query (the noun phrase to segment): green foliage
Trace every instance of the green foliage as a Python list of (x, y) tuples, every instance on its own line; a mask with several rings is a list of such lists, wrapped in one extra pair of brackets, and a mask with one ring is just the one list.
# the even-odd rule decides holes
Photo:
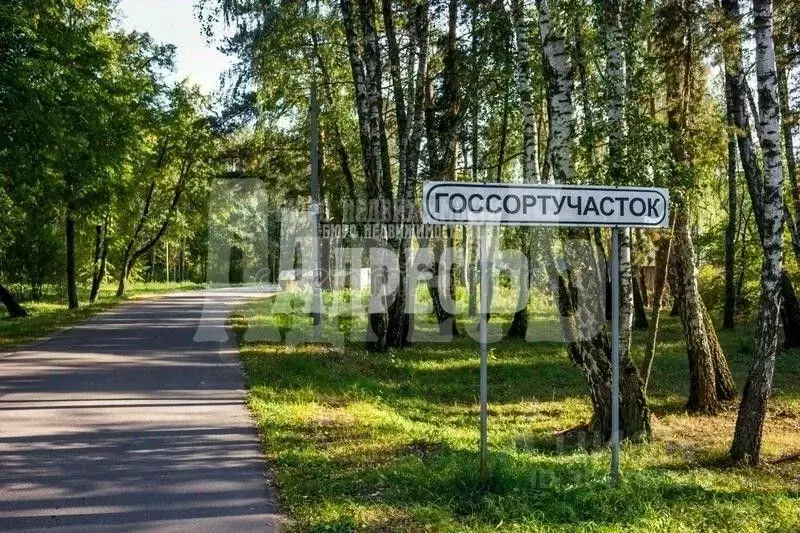
[[(77, 281), (87, 283), (98, 266), (94, 262), (94, 226), (106, 222), (110, 252), (106, 274), (114, 274), (130, 222), (138, 219), (143, 183), (155, 178), (152, 161), (164, 138), (170, 138), (170, 150), (160, 170), (149, 223), (142, 235), (153, 239), (157, 227), (165, 217), (174, 219), (174, 230), (163, 237), (192, 250), (186, 243), (204, 223), (205, 178), (212, 172), (214, 156), (208, 101), (193, 87), (166, 84), (165, 76), (173, 67), (174, 46), (155, 43), (148, 34), (122, 32), (115, 27), (116, 3), (108, 0), (14, 1), (0, 6), (0, 184), (3, 216), (0, 225), (0, 281), (29, 286), (25, 293), (37, 300), (46, 284), (63, 283), (65, 269), (64, 228), (66, 218), (76, 221)], [(187, 181), (183, 211), (171, 213), (170, 204), (179, 174), (203, 177)], [(202, 253), (196, 253), (194, 275), (199, 278)]]

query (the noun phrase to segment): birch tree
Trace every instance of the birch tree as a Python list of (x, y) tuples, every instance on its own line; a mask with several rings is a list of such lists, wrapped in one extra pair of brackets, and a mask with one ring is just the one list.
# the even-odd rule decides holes
[[(388, 155), (386, 151), (384, 122), (382, 114), (382, 67), (375, 22), (375, 0), (359, 0), (359, 18), (361, 34), (359, 39), (354, 11), (350, 0), (341, 0), (340, 4), (347, 45), (348, 54), (355, 90), (355, 101), (358, 117), (359, 131), (367, 185), (367, 198), (374, 201), (391, 197), (391, 185), (388, 173)], [(371, 265), (371, 298), (379, 300), (376, 304), (371, 302), (366, 343), (371, 350), (381, 351), (387, 347), (388, 322), (386, 312), (386, 302), (382, 295), (384, 272), (376, 262)], [(370, 239), (367, 249), (376, 249), (386, 244), (385, 239)], [(379, 236), (383, 230), (379, 227)]]
[[(594, 437), (606, 442), (610, 438), (611, 420), (611, 381), (610, 344), (603, 316), (598, 323), (597, 304), (605, 299), (605, 285), (599, 274), (600, 270), (590, 233), (584, 230), (570, 232), (573, 239), (565, 245), (565, 250), (574, 252), (567, 257), (570, 267), (563, 276), (556, 269), (551, 250), (545, 250), (547, 268), (553, 285), (557, 287), (556, 295), (568, 352), (574, 364), (581, 370), (588, 383), (593, 409), (593, 415), (590, 427)], [(547, 157), (550, 162), (554, 179), (558, 183), (574, 183), (575, 170), (573, 162), (575, 117), (572, 95), (573, 83), (571, 62), (566, 48), (563, 32), (553, 20), (550, 0), (537, 0), (544, 72), (547, 90), (549, 136)], [(639, 374), (626, 353), (621, 359), (621, 397), (620, 416), (622, 437), (634, 440), (648, 439), (651, 432), (649, 415)]]
[[(619, 0), (604, 0), (602, 4), (603, 28), (605, 36), (606, 68), (608, 140), (608, 155), (609, 175), (612, 185), (626, 185), (624, 155), (626, 134), (625, 129), (626, 67)], [(625, 358), (629, 356), (633, 323), (633, 281), (631, 261), (631, 232), (629, 228), (619, 229), (620, 309), (620, 349)]]
[(762, 204), (764, 225), (761, 239), (764, 256), (762, 266), (761, 289), (761, 308), (758, 319), (756, 338), (756, 351), (749, 371), (740, 406), (730, 455), (735, 460), (756, 464), (760, 461), (763, 428), (767, 404), (770, 397), (777, 350), (781, 300), (782, 254), (782, 243), (784, 214), (783, 193), (783, 173), (781, 157), (780, 116), (774, 40), (773, 35), (773, 13), (772, 0), (754, 0), (754, 28), (756, 48), (756, 68), (762, 137), (761, 144), (765, 169)]
[[(760, 240), (764, 240), (765, 226), (763, 201), (764, 197), (763, 189), (764, 177), (758, 160), (748, 115), (748, 88), (743, 67), (739, 0), (723, 0), (721, 4), (729, 31), (723, 47), (727, 93), (731, 97), (725, 100), (729, 107), (728, 112), (732, 118), (736, 133), (739, 157), (746, 183)], [(800, 321), (800, 302), (797, 297), (790, 277), (784, 268), (780, 280), (782, 301), (781, 318), (783, 325), (785, 348), (800, 347), (800, 328), (795, 327)], [(763, 131), (760, 124), (758, 130)]]
[[(402, 228), (409, 222), (406, 218), (416, 204), (416, 188), (423, 123), (424, 84), (428, 66), (428, 28), (429, 6), (426, 2), (410, 7), (406, 15), (408, 21), (407, 84), (403, 83), (401, 58), (391, 0), (382, 0), (382, 13), (386, 35), (397, 129), (397, 138), (398, 179), (397, 184), (398, 198), (401, 202), (401, 211), (395, 221)], [(396, 241), (399, 263), (399, 287), (389, 311), (389, 321), (387, 337), (387, 344), (391, 346), (402, 346), (408, 343), (413, 318), (406, 312), (407, 298), (415, 297), (408, 286), (406, 263), (409, 251), (409, 239), (401, 237)]]
[[(510, 17), (514, 35), (514, 57), (516, 69), (516, 84), (522, 112), (523, 132), (523, 182), (528, 183), (539, 183), (538, 122), (534, 105), (531, 75), (531, 52), (529, 44), (530, 31), (524, 7), (524, 0), (511, 0)], [(527, 280), (520, 280), (520, 288), (517, 306), (518, 310), (514, 316), (508, 335), (512, 337), (525, 338), (528, 320), (527, 310), (530, 276)], [(533, 264), (533, 231), (529, 229), (522, 232), (524, 241), (527, 237), (527, 243), (523, 243), (523, 247), (527, 249), (527, 254), (529, 266)]]

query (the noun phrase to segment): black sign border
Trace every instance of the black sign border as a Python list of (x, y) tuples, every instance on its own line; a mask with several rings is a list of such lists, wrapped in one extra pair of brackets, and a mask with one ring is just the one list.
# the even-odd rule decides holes
[[(486, 225), (497, 226), (503, 225), (524, 226), (575, 227), (613, 227), (654, 228), (664, 228), (663, 224), (669, 210), (669, 201), (661, 192), (652, 188), (640, 187), (579, 185), (521, 184), (477, 183), (455, 182), (433, 182), (434, 184), (425, 195), (423, 209), (430, 219), (443, 225), (454, 224)], [(560, 190), (567, 189), (607, 191), (645, 191), (659, 195), (664, 200), (665, 209), (660, 220), (654, 224), (643, 224), (639, 223), (631, 224), (620, 223), (616, 224), (600, 224), (593, 222), (573, 222), (562, 224), (557, 224), (550, 222), (527, 221), (523, 222), (517, 221), (509, 222), (505, 221), (490, 221), (482, 223), (477, 223), (467, 218), (456, 220), (445, 220), (435, 217), (427, 208), (431, 193), (440, 187), (454, 187), (473, 188), (477, 186), (484, 188), (506, 189), (515, 188), (524, 188), (540, 190)]]

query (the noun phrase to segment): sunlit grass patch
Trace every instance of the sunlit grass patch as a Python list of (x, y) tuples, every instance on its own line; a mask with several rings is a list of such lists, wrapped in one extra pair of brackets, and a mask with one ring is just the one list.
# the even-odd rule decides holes
[[(491, 345), (489, 438), (493, 479), (486, 485), (478, 478), (478, 347), (473, 339), (459, 338), (447, 343), (422, 343), (408, 349), (373, 355), (361, 347), (364, 323), (355, 317), (350, 345), (289, 344), (248, 337), (248, 327), (276, 328), (269, 301), (246, 305), (235, 322), (240, 336), (243, 365), (250, 385), (250, 401), (281, 500), (296, 529), (312, 531), (400, 530), (533, 531), (796, 530), (800, 528), (800, 462), (790, 456), (800, 450), (797, 422), (800, 414), (800, 384), (793, 377), (800, 366), (797, 354), (781, 355), (764, 444), (770, 465), (757, 469), (732, 467), (725, 460), (735, 418), (735, 409), (713, 417), (688, 416), (683, 409), (687, 391), (688, 370), (677, 319), (666, 318), (649, 396), (654, 415), (654, 442), (644, 445), (622, 447), (623, 486), (615, 491), (608, 487), (609, 453), (562, 442), (558, 434), (587, 420), (591, 413), (585, 385), (559, 343), (503, 341)], [(749, 359), (746, 343), (753, 333), (748, 328), (720, 334), (738, 383), (741, 387)], [(644, 335), (636, 333), (634, 356), (639, 361)], [(299, 314), (292, 319), (310, 327), (309, 317)], [(430, 320), (421, 327), (436, 327)]]

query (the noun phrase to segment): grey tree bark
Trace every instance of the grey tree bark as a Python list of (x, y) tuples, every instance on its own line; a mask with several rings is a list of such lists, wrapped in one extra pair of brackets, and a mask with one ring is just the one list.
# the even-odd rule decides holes
[(733, 130), (735, 123), (731, 101), (730, 87), (726, 82), (725, 91), (727, 108), (728, 140), (727, 151), (728, 155), (727, 168), (728, 208), (725, 238), (725, 296), (723, 324), (723, 329), (733, 329), (735, 325), (735, 320), (737, 297), (735, 271), (737, 224), (738, 220), (737, 214), (738, 208), (737, 189), (736, 176), (737, 178), (736, 136)]
[[(397, 147), (398, 163), (398, 180), (397, 187), (401, 210), (394, 219), (403, 229), (408, 222), (407, 216), (413, 211), (416, 201), (417, 162), (422, 124), (422, 94), (419, 83), (415, 84), (413, 75), (416, 66), (417, 77), (423, 76), (427, 69), (428, 7), (426, 1), (410, 9), (407, 14), (409, 31), (409, 61), (406, 69), (409, 74), (408, 91), (404, 86), (401, 74), (401, 60), (391, 0), (382, 0), (382, 12), (387, 42), (393, 96), (398, 133)], [(409, 251), (410, 238), (396, 238), (395, 246), (399, 261), (399, 272), (398, 289), (389, 311), (387, 342), (388, 346), (403, 346), (408, 344), (413, 320), (412, 314), (407, 312), (407, 300), (414, 297), (409, 288), (406, 261)], [(408, 107), (412, 112), (409, 119)], [(410, 100), (405, 100), (408, 93)]]
[(75, 220), (69, 209), (66, 220), (66, 229), (65, 233), (66, 239), (66, 276), (68, 305), (69, 309), (77, 309), (79, 305), (77, 290), (76, 269), (75, 244)]
[[(386, 138), (382, 113), (382, 66), (375, 21), (376, 12), (374, 0), (359, 0), (359, 18), (361, 33), (360, 41), (351, 0), (341, 0), (340, 4), (349, 60), (354, 84), (361, 146), (367, 185), (366, 190), (368, 200), (391, 199), (391, 189)], [(386, 274), (376, 262), (371, 265), (371, 297), (380, 299), (381, 303), (373, 306), (369, 314), (366, 344), (369, 350), (382, 351), (387, 345), (388, 321), (387, 317), (386, 300), (382, 294)], [(369, 250), (387, 245), (384, 228), (379, 225), (378, 236), (365, 243)]]
[(104, 223), (96, 226), (95, 248), (95, 252), (93, 264), (93, 270), (92, 285), (90, 293), (89, 302), (92, 304), (96, 303), (101, 285), (105, 277), (106, 265), (109, 247), (108, 234), (109, 216), (106, 215)]
[[(798, 224), (800, 220), (800, 192), (798, 185), (797, 166), (793, 133), (794, 119), (790, 107), (788, 82), (787, 78), (790, 72), (790, 66), (787, 61), (778, 62), (777, 71), (782, 133), (784, 142), (786, 165), (786, 171), (789, 182), (794, 212), (794, 218), (790, 210), (786, 208), (788, 228), (791, 232), (793, 249), (796, 258), (800, 259), (800, 228)], [(788, 204), (789, 200), (784, 202)]]

